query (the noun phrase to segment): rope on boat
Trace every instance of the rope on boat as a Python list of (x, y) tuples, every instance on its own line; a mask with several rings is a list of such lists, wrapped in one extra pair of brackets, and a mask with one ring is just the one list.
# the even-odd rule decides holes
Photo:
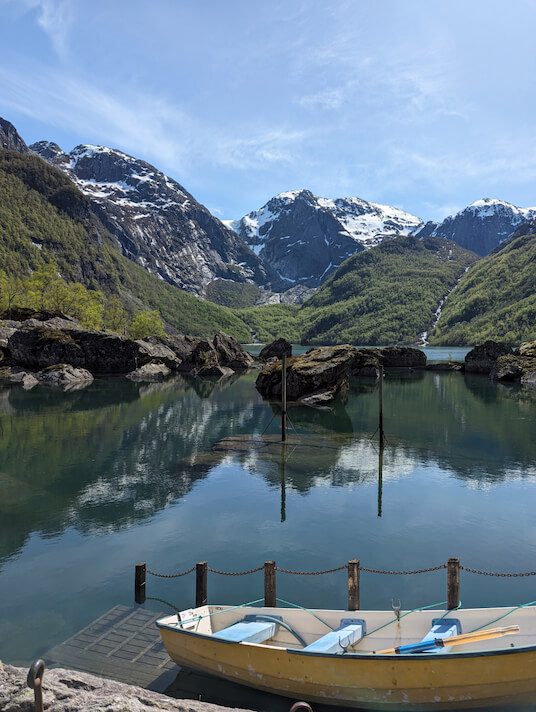
[(200, 620), (231, 611), (239, 609), (245, 607), (253, 606), (259, 603), (264, 603), (264, 598), (256, 599), (256, 600), (229, 607), (202, 615), (197, 615), (185, 621), (181, 621), (183, 625), (193, 622), (199, 622)]
[[(394, 623), (398, 622), (403, 618), (413, 613), (436, 608), (438, 607), (442, 607), (448, 602), (446, 601), (440, 602), (412, 609), (401, 614), (400, 617), (396, 617), (392, 620), (372, 630), (365, 633), (364, 637), (371, 635), (384, 628)], [(449, 611), (445, 611), (447, 612), (440, 617), (444, 617)], [(461, 606), (461, 602), (460, 602), (458, 607)]]
[(536, 601), (531, 601), (531, 602), (520, 604), (516, 606), (509, 611), (494, 619), (474, 629), (470, 632), (475, 632), (495, 623), (505, 618), (520, 609), (536, 605)]
[(308, 613), (328, 628), (329, 630), (333, 631), (336, 629), (323, 620), (311, 610), (298, 604), (293, 603), (280, 598), (276, 598), (276, 601), (283, 603), (291, 607), (302, 610)]

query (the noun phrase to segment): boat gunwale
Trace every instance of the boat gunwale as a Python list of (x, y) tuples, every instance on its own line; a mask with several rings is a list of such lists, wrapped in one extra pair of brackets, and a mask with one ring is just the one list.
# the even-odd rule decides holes
[(290, 654), (318, 657), (325, 657), (331, 659), (345, 660), (352, 659), (371, 660), (375, 659), (382, 660), (411, 660), (417, 662), (430, 659), (439, 660), (456, 660), (462, 658), (484, 657), (520, 653), (527, 653), (536, 650), (536, 643), (528, 646), (512, 647), (481, 651), (453, 653), (449, 652), (433, 653), (424, 653), (376, 654), (372, 651), (366, 653), (362, 652), (348, 653), (341, 655), (337, 653), (328, 653), (302, 650), (298, 649), (277, 647), (258, 643), (238, 642), (215, 637), (213, 634), (207, 634), (185, 629), (172, 625), (164, 623), (159, 618), (155, 625), (160, 629), (165, 629), (178, 634), (183, 634), (213, 641), (215, 643), (221, 643), (235, 645), (252, 646), (269, 650), (284, 650)]

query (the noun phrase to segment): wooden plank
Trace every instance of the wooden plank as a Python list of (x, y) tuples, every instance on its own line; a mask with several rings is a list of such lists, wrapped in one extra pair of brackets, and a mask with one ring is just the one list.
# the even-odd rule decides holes
[(162, 691), (173, 681), (178, 669), (170, 659), (166, 652), (155, 624), (156, 620), (164, 615), (136, 607), (116, 606), (64, 642), (51, 649), (44, 657), (48, 665), (58, 667), (65, 667), (103, 676), (123, 682)]

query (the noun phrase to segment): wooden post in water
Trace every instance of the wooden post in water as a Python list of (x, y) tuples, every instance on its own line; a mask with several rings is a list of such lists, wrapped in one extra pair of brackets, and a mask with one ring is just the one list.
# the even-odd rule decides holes
[(137, 604), (141, 604), (145, 603), (146, 597), (146, 562), (140, 562), (135, 565), (135, 601)]
[(282, 404), (281, 437), (282, 442), (286, 442), (287, 418), (287, 358), (286, 354), (283, 354), (282, 359)]
[(264, 564), (264, 603), (265, 607), (276, 607), (276, 566), (275, 561), (266, 561)]
[(348, 561), (348, 610), (351, 611), (359, 610), (360, 606), (360, 561), (356, 559)]
[(377, 514), (378, 518), (382, 516), (382, 507), (383, 485), (383, 456), (384, 452), (382, 447), (380, 446), (378, 456), (378, 495)]
[(383, 413), (383, 392), (384, 370), (382, 364), (379, 367), (379, 423), (378, 427), (379, 433), (379, 442), (380, 450), (384, 450), (385, 438), (384, 432)]
[(280, 518), (281, 522), (286, 522), (286, 472), (287, 444), (283, 443), (281, 450), (280, 471), (281, 499), (280, 497)]
[(196, 563), (196, 607), (207, 605), (207, 589), (208, 567), (207, 561)]
[(460, 559), (453, 557), (448, 559), (447, 568), (447, 608), (450, 610), (457, 608), (460, 600)]

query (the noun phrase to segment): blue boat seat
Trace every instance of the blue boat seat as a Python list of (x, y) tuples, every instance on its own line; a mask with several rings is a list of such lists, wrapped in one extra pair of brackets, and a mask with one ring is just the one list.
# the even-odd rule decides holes
[(303, 651), (307, 652), (329, 654), (343, 654), (348, 646), (354, 645), (366, 634), (366, 622), (362, 619), (345, 618), (340, 620), (340, 625), (337, 629), (326, 634), (304, 648)]
[[(445, 640), (452, 636), (461, 634), (462, 628), (459, 619), (453, 618), (441, 618), (432, 620), (432, 628), (422, 640), (421, 643), (429, 640), (433, 642), (436, 639), (443, 639)], [(446, 644), (445, 647), (440, 647), (434, 646), (420, 651), (428, 654), (433, 653), (443, 653), (448, 650), (448, 646)]]
[(273, 637), (276, 633), (278, 626), (277, 619), (282, 621), (281, 617), (275, 616), (270, 617), (277, 620), (265, 620), (262, 616), (250, 615), (246, 615), (244, 619), (224, 629), (213, 634), (213, 637), (231, 642), (237, 642), (262, 643)]

